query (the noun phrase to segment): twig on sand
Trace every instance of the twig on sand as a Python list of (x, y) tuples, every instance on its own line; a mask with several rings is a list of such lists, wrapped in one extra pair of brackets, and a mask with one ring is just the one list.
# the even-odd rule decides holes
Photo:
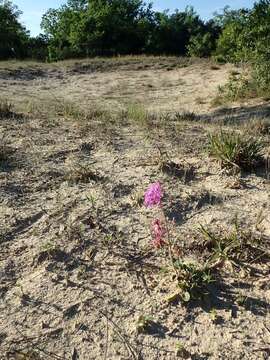
[(100, 311), (101, 315), (103, 315), (107, 320), (113, 327), (115, 332), (122, 341), (128, 351), (134, 360), (139, 360), (140, 358), (140, 356), (129, 341), (126, 335), (122, 333), (121, 329), (113, 320), (109, 319), (108, 315)]

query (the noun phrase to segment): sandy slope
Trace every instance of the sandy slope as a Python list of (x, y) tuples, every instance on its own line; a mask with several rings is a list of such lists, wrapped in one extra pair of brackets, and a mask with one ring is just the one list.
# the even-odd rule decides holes
[[(29, 69), (23, 69), (19, 74), (0, 69), (0, 90), (21, 109), (28, 105), (28, 115), (0, 120), (0, 134), (12, 151), (7, 162), (1, 166), (0, 174), (0, 359), (176, 359), (176, 348), (181, 343), (186, 351), (183, 356), (192, 359), (268, 359), (270, 355), (270, 273), (269, 262), (255, 262), (240, 270), (225, 265), (212, 288), (207, 302), (193, 302), (187, 306), (180, 303), (168, 304), (165, 299), (173, 290), (173, 280), (160, 271), (168, 259), (150, 246), (149, 224), (154, 214), (141, 206), (138, 201), (149, 183), (160, 180), (165, 190), (164, 208), (169, 218), (175, 220), (175, 236), (186, 257), (201, 257), (196, 253), (188, 253), (189, 246), (201, 240), (197, 230), (200, 224), (219, 230), (230, 231), (236, 215), (243, 227), (262, 233), (269, 241), (270, 231), (269, 181), (265, 172), (232, 177), (220, 170), (218, 164), (208, 157), (205, 150), (208, 132), (218, 127), (219, 121), (231, 115), (237, 121), (268, 111), (267, 103), (213, 111), (210, 104), (218, 85), (226, 81), (231, 66), (213, 70), (208, 62), (184, 67), (174, 67), (168, 71), (160, 68), (110, 70), (75, 72), (68, 68), (46, 68), (29, 76)], [(160, 127), (155, 122), (148, 128), (127, 122), (109, 124), (109, 118), (101, 124), (68, 119), (60, 113), (52, 113), (50, 104), (63, 100), (73, 102), (85, 109), (97, 106), (114, 110), (139, 101), (152, 111), (173, 112), (187, 110), (202, 114), (205, 119), (213, 119), (217, 125), (169, 121)], [(195, 177), (188, 181), (166, 175), (159, 170), (159, 149), (165, 150), (175, 162), (195, 167)], [(149, 334), (137, 334), (136, 325), (140, 315), (149, 316), (153, 319), (153, 326)], [(82, 178), (78, 176), (80, 165), (88, 169)], [(263, 215), (260, 227), (256, 229), (257, 220)]]

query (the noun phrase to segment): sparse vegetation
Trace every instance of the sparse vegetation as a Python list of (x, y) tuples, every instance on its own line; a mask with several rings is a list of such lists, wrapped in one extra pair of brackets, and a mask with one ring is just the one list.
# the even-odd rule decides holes
[(8, 101), (4, 99), (0, 100), (0, 119), (10, 118), (13, 114), (13, 105)]
[(101, 178), (97, 171), (93, 169), (92, 165), (77, 163), (70, 163), (66, 174), (65, 179), (66, 180), (71, 183), (88, 183), (91, 181), (99, 181)]
[(180, 297), (184, 302), (188, 302), (192, 300), (199, 300), (197, 299), (203, 300), (209, 293), (208, 288), (209, 284), (214, 283), (214, 278), (211, 269), (206, 266), (202, 266), (192, 263), (187, 263), (179, 260), (174, 263), (174, 265), (177, 271), (178, 277), (177, 279), (180, 290)]
[(236, 219), (232, 230), (221, 229), (214, 231), (201, 226), (201, 234), (203, 235), (204, 239), (203, 247), (209, 252), (209, 261), (212, 263), (223, 261), (230, 261), (236, 268), (237, 266), (261, 261), (264, 258), (269, 257), (268, 242), (257, 230), (257, 234), (253, 233), (253, 231), (247, 227), (244, 227), (238, 224)]
[(263, 160), (262, 155), (263, 146), (260, 139), (245, 135), (235, 132), (226, 132), (222, 131), (222, 132), (214, 134), (209, 135), (209, 151), (210, 155), (217, 159), (220, 163), (222, 168), (238, 168), (244, 170), (251, 170), (262, 163)]
[(270, 119), (268, 118), (263, 118), (265, 119), (259, 118), (254, 118), (246, 123), (246, 127), (248, 132), (251, 134), (256, 134), (259, 136), (266, 135), (270, 135)]
[(126, 114), (128, 119), (139, 125), (148, 126), (151, 120), (151, 116), (149, 113), (142, 105), (138, 104), (131, 104), (127, 107), (127, 111)]
[[(0, 160), (4, 161), (0, 173), (0, 296), (2, 305), (0, 319), (0, 357), (66, 358), (108, 359), (115, 358), (139, 359), (198, 358), (238, 358), (252, 360), (268, 356), (268, 332), (264, 330), (269, 320), (268, 272), (269, 264), (269, 179), (262, 168), (255, 169), (267, 156), (269, 138), (268, 107), (255, 99), (242, 105), (228, 106), (212, 111), (209, 106), (219, 84), (224, 83), (235, 67), (227, 64), (214, 71), (209, 60), (192, 60), (170, 57), (121, 57), (114, 58), (97, 58), (46, 64), (5, 62), (0, 64), (1, 85), (14, 108), (28, 116), (3, 118), (0, 128), (1, 135)], [(227, 171), (220, 171), (215, 161), (204, 153), (207, 142), (211, 153)], [(146, 198), (143, 190), (153, 182), (148, 189)]]
[(177, 112), (174, 117), (176, 121), (195, 121), (199, 119), (199, 116), (197, 115), (193, 112), (191, 112), (187, 111), (182, 113)]

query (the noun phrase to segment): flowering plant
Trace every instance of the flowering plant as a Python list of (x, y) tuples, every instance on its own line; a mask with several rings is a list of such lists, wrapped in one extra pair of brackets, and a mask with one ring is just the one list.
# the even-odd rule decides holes
[(149, 208), (157, 205), (158, 206), (162, 205), (161, 204), (161, 200), (163, 196), (163, 191), (160, 183), (158, 182), (155, 183), (150, 185), (146, 192), (145, 191), (144, 202), (145, 206)]

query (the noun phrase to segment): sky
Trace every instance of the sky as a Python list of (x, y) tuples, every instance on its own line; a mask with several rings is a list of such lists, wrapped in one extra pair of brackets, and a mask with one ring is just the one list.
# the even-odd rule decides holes
[[(173, 10), (177, 9), (182, 10), (188, 5), (192, 5), (195, 9), (201, 16), (203, 19), (207, 19), (211, 17), (214, 12), (222, 10), (228, 4), (230, 7), (235, 9), (243, 7), (251, 7), (255, 0), (188, 0), (190, 1), (182, 0), (153, 0), (154, 9), (159, 11), (161, 10), (168, 9)], [(56, 8), (67, 2), (64, 0), (14, 0), (13, 2), (23, 11), (23, 15), (21, 16), (21, 20), (33, 36), (37, 35), (41, 32), (40, 27), (41, 18), (48, 8)]]

